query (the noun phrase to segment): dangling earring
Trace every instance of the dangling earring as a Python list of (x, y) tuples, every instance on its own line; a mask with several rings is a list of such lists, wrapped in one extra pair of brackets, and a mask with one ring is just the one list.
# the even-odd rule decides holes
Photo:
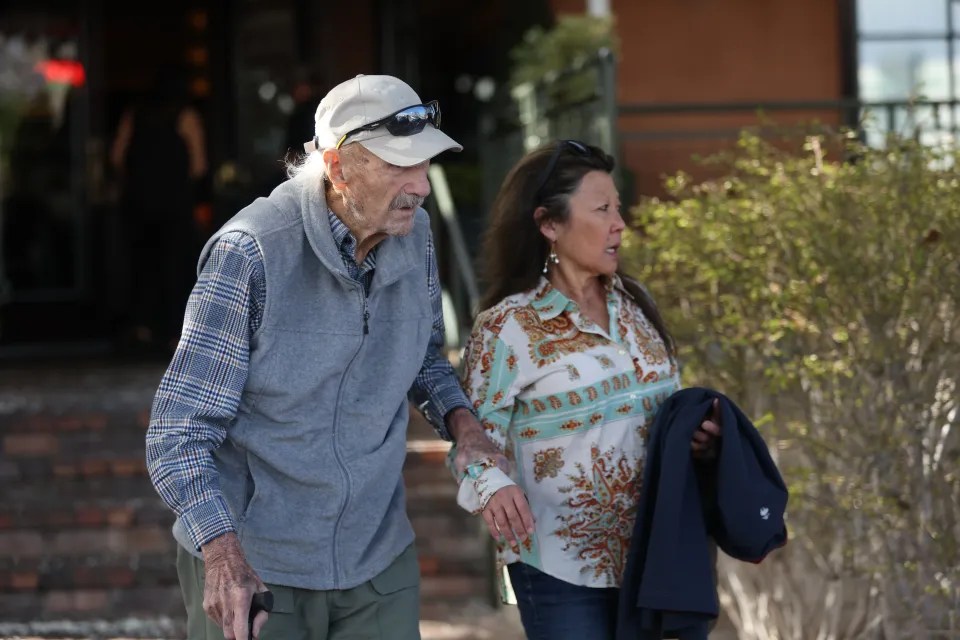
[(548, 273), (548, 268), (551, 263), (555, 265), (559, 263), (559, 258), (554, 249), (551, 245), (551, 249), (545, 261), (544, 266), (542, 271), (543, 275)]

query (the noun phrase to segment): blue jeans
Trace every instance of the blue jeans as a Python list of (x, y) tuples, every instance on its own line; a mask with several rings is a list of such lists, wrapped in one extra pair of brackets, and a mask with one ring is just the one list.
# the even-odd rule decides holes
[(619, 588), (596, 588), (574, 585), (546, 574), (526, 564), (518, 562), (508, 566), (511, 583), (516, 597), (523, 627), (529, 640), (612, 640), (615, 636)]

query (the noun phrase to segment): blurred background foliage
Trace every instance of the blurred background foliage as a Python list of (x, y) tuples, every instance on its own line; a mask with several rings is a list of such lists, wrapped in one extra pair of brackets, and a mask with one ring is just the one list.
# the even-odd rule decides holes
[(511, 49), (510, 56), (512, 61), (510, 79), (513, 86), (527, 82), (540, 82), (551, 75), (575, 66), (585, 58), (602, 49), (608, 49), (616, 54), (619, 49), (613, 16), (599, 16), (575, 14), (561, 14), (551, 27), (535, 26), (526, 31), (521, 42)]
[(601, 51), (608, 51), (616, 55), (620, 49), (616, 34), (614, 17), (573, 14), (561, 14), (551, 27), (535, 26), (526, 31), (521, 42), (511, 49), (510, 85), (514, 88), (526, 84), (543, 85), (554, 105), (573, 104), (593, 98), (599, 84), (593, 68), (584, 66)]

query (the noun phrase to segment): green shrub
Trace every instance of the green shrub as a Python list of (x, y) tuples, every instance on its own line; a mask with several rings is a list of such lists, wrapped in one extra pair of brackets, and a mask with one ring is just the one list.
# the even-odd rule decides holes
[[(752, 616), (752, 626), (765, 626), (779, 638), (864, 637), (870, 629), (887, 637), (927, 637), (931, 630), (959, 624), (952, 616), (960, 601), (960, 443), (958, 406), (960, 373), (960, 151), (892, 139), (885, 150), (862, 147), (852, 135), (809, 137), (793, 150), (744, 133), (734, 153), (712, 159), (724, 176), (698, 184), (684, 173), (667, 179), (670, 200), (646, 199), (633, 212), (634, 227), (623, 248), (625, 264), (651, 288), (681, 347), (685, 385), (701, 384), (725, 391), (752, 413), (775, 450), (791, 490), (789, 525), (794, 538), (787, 552), (768, 560), (764, 569), (738, 567), (725, 589), (737, 617)], [(744, 600), (763, 594), (766, 614)], [(796, 577), (803, 574), (811, 592), (798, 594)], [(826, 624), (835, 635), (821, 636)]]

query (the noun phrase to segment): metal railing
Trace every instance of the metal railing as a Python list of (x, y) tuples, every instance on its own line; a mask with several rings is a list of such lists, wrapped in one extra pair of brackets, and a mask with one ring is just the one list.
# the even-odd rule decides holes
[[(830, 99), (801, 101), (750, 101), (687, 103), (659, 103), (655, 104), (627, 103), (620, 104), (617, 109), (620, 126), (619, 138), (625, 142), (635, 140), (728, 138), (736, 138), (747, 122), (720, 128), (711, 124), (711, 117), (736, 115), (756, 117), (753, 124), (774, 126), (780, 116), (789, 115), (793, 121), (811, 123), (824, 114), (833, 115), (834, 125), (845, 126), (859, 131), (867, 140), (893, 132), (909, 135), (927, 132), (956, 136), (960, 131), (960, 100), (902, 100), (864, 101), (856, 99)], [(632, 125), (640, 118), (674, 117), (689, 118), (691, 126), (679, 129), (654, 127), (636, 131)]]
[(855, 99), (790, 101), (766, 100), (725, 102), (686, 102), (647, 104), (623, 103), (618, 106), (620, 154), (630, 160), (630, 167), (624, 168), (620, 194), (626, 203), (632, 203), (642, 196), (663, 194), (664, 177), (680, 171), (711, 171), (696, 158), (708, 158), (719, 152), (730, 149), (745, 129), (767, 139), (798, 138), (805, 135), (853, 130), (862, 142), (877, 148), (885, 148), (891, 133), (911, 138), (932, 146), (955, 143), (960, 135), (960, 100), (908, 100), (863, 101)]
[(432, 164), (428, 171), (431, 188), (431, 208), (439, 212), (439, 222), (435, 217), (433, 227), (441, 283), (443, 288), (446, 336), (446, 346), (449, 351), (458, 351), (471, 327), (473, 315), (476, 311), (479, 299), (477, 278), (473, 266), (473, 259), (469, 251), (458, 216), (455, 204), (443, 166), (439, 164)]
[(536, 83), (524, 83), (498, 95), (480, 117), (480, 160), (483, 177), (483, 208), (487, 212), (496, 192), (509, 169), (527, 152), (551, 140), (566, 138), (580, 139), (599, 146), (616, 157), (619, 145), (618, 136), (616, 94), (616, 58), (609, 49), (603, 49), (582, 58), (571, 67), (548, 75)]

